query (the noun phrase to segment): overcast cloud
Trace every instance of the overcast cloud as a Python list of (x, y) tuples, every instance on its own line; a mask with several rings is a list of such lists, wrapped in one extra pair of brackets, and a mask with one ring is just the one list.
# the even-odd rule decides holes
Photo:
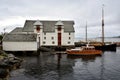
[(120, 11), (119, 9), (120, 5), (120, 1), (118, 0), (0, 0), (0, 32), (3, 32), (3, 30), (5, 27), (7, 32), (10, 31), (16, 27), (23, 27), (26, 19), (30, 19), (37, 20), (37, 19), (42, 20), (74, 20), (75, 22), (75, 26), (74, 24), (75, 30), (75, 37), (84, 37), (86, 22), (87, 20), (88, 26), (88, 30), (89, 37), (100, 37), (101, 35), (101, 12), (102, 4), (106, 5), (105, 6), (104, 8), (105, 12), (104, 19), (105, 17), (105, 35), (106, 37), (111, 36), (116, 36), (120, 35)]

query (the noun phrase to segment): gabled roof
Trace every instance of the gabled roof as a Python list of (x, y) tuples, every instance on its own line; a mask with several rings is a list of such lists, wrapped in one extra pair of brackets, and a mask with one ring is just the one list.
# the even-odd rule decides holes
[(35, 26), (36, 25), (43, 25), (38, 19), (33, 25)]
[(17, 33), (22, 32), (22, 27), (17, 27), (9, 33), (13, 34)]
[(25, 42), (31, 42), (36, 41), (36, 39), (37, 35), (35, 34), (6, 34), (3, 39), (3, 41), (10, 41), (10, 42), (14, 41), (15, 43), (15, 41), (20, 42), (24, 41)]
[[(40, 20), (40, 21), (43, 25), (43, 31), (46, 32), (54, 32), (55, 30), (55, 24), (59, 21), (44, 21)], [(26, 20), (26, 21), (23, 28), (23, 32), (33, 32), (34, 30), (34, 23), (38, 20)], [(62, 21), (62, 22), (64, 25), (64, 31), (67, 32), (74, 32), (74, 26), (73, 28), (74, 22), (75, 21)]]
[(62, 21), (59, 20), (55, 25), (64, 25)]

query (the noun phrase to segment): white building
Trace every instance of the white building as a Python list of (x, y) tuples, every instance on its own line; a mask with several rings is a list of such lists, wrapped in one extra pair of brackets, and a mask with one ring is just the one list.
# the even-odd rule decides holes
[(8, 34), (5, 35), (3, 39), (3, 50), (8, 51), (35, 51), (41, 46), (73, 46), (74, 44), (74, 31), (75, 33), (74, 29), (73, 24), (74, 26), (74, 21), (47, 21), (31, 20), (26, 20), (26, 21), (23, 28), (17, 27), (19, 28), (16, 28)]

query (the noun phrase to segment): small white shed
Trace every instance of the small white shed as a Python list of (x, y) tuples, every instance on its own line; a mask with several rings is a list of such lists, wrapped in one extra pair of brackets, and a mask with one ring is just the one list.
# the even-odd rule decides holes
[(2, 42), (3, 46), (3, 50), (6, 51), (37, 51), (37, 44), (36, 39), (37, 35), (35, 34), (6, 34), (3, 39), (3, 44)]

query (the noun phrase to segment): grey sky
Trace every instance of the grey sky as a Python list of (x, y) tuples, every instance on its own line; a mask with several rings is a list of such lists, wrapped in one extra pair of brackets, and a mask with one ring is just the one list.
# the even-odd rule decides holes
[(120, 5), (120, 1), (118, 0), (0, 0), (0, 32), (3, 32), (3, 29), (6, 28), (6, 31), (10, 31), (16, 27), (23, 27), (24, 23), (26, 19), (32, 19), (37, 20), (35, 19), (44, 20), (74, 20), (75, 22), (75, 26), (74, 24), (75, 30), (75, 37), (83, 37), (85, 36), (84, 32), (85, 33), (86, 20), (87, 20), (88, 26), (88, 36), (91, 37), (100, 37), (101, 35), (101, 9), (103, 2), (105, 5), (104, 9), (105, 11), (105, 36), (116, 36), (120, 35), (120, 11), (119, 9)]

